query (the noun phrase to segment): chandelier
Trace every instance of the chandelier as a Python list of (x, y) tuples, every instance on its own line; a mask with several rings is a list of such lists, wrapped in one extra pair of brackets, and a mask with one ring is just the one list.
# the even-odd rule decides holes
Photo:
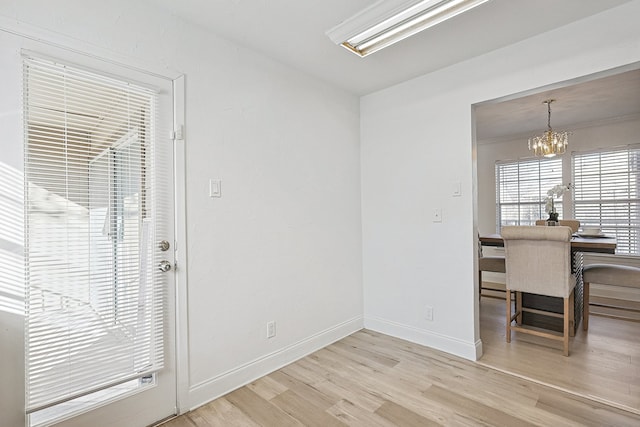
[(563, 154), (566, 150), (568, 143), (568, 132), (559, 132), (553, 131), (550, 123), (551, 119), (551, 103), (556, 100), (553, 99), (542, 101), (548, 106), (548, 128), (543, 134), (528, 139), (529, 149), (533, 151), (536, 156), (543, 157), (553, 157), (559, 154)]

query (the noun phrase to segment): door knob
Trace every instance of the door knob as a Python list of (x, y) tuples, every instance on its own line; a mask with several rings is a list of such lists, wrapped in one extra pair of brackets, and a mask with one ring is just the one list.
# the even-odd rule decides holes
[(172, 266), (170, 262), (165, 260), (163, 260), (159, 263), (159, 267), (160, 271), (165, 272), (167, 272), (171, 270)]

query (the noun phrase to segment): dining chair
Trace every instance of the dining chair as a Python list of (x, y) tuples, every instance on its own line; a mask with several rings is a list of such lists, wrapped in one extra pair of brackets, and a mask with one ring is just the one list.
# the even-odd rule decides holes
[(593, 283), (623, 287), (640, 289), (640, 268), (630, 266), (613, 264), (591, 264), (584, 267), (582, 272), (583, 284), (583, 330), (588, 330), (589, 322), (590, 284)]
[[(568, 357), (570, 329), (573, 325), (574, 290), (576, 281), (572, 271), (570, 244), (573, 230), (567, 226), (546, 227), (530, 226), (504, 226), (501, 231), (505, 247), (506, 282), (507, 294), (514, 290), (516, 295), (515, 311), (513, 315), (511, 299), (506, 299), (506, 341), (511, 343), (511, 331), (516, 331), (561, 341), (563, 342), (563, 354)], [(522, 292), (540, 295), (563, 298), (563, 314), (522, 308)], [(538, 314), (564, 319), (562, 336), (555, 332), (528, 328), (522, 325), (522, 312), (533, 311)], [(517, 325), (511, 325), (515, 319)]]
[[(571, 219), (567, 219), (565, 220), (559, 220), (558, 223), (561, 226), (567, 226), (571, 228), (573, 233), (577, 233), (581, 225), (579, 220)], [(536, 226), (546, 226), (548, 221), (544, 220), (536, 220)]]
[(479, 277), (479, 300), (481, 299), (482, 295), (483, 284), (482, 273), (484, 271), (490, 272), (505, 273), (505, 256), (484, 256), (482, 246), (478, 239), (478, 255)]

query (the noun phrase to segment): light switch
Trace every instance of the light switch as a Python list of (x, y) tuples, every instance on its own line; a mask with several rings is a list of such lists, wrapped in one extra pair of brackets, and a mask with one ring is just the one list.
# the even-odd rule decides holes
[(221, 180), (217, 179), (210, 179), (209, 184), (209, 193), (210, 197), (215, 198), (220, 198), (221, 196)]

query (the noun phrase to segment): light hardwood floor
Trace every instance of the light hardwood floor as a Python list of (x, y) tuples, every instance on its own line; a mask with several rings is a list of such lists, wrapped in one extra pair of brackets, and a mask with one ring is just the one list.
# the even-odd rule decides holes
[(485, 366), (418, 345), (363, 329), (346, 338), (187, 414), (165, 423), (164, 427), (223, 426), (409, 426), (471, 426), (482, 425), (505, 426), (640, 426), (640, 416), (503, 373)]
[(479, 363), (566, 390), (640, 414), (640, 322), (604, 317), (594, 315), (590, 317), (589, 330), (585, 332), (580, 324), (575, 337), (570, 340), (570, 357), (562, 357), (562, 343), (524, 334), (513, 333), (510, 345), (505, 340), (505, 300), (483, 297), (480, 306), (480, 323), (484, 354)]

